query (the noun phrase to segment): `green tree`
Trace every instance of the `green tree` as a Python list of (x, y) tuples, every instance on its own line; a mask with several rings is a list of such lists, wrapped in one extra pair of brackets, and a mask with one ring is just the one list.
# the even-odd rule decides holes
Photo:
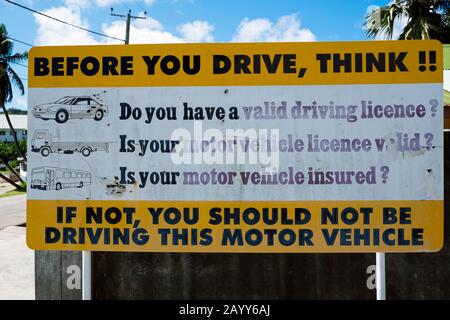
[(13, 96), (13, 85), (18, 88), (21, 94), (24, 95), (24, 85), (19, 77), (11, 66), (12, 63), (20, 63), (28, 58), (28, 52), (20, 53), (13, 53), (13, 42), (8, 38), (8, 34), (6, 28), (3, 24), (0, 24), (0, 105), (12, 133), (15, 145), (17, 150), (26, 162), (26, 154), (20, 149), (19, 142), (17, 138), (17, 134), (12, 124), (8, 113), (6, 109), (6, 103), (12, 102)]
[[(0, 173), (0, 177), (17, 188), (20, 189), (24, 189), (24, 185), (25, 183), (18, 172), (14, 169), (12, 164), (17, 158), (19, 154), (16, 148), (10, 143), (4, 142), (0, 142), (0, 164), (4, 165), (7, 169), (15, 175), (20, 183), (19, 184), (15, 182), (9, 177), (2, 173)], [(22, 151), (26, 149), (26, 145), (25, 141), (21, 141), (19, 145)]]
[(377, 8), (367, 15), (365, 24), (366, 34), (369, 38), (374, 38), (381, 35), (388, 39), (392, 39), (394, 31), (394, 24), (396, 20), (403, 18), (407, 18), (407, 23), (398, 37), (399, 40), (426, 39), (436, 39), (444, 43), (450, 43), (450, 0), (392, 0), (385, 6)]

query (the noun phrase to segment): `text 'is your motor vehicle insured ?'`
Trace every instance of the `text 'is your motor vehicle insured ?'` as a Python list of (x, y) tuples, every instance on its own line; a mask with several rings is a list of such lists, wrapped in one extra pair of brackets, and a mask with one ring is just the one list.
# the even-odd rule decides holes
[(99, 121), (108, 114), (108, 110), (107, 106), (100, 104), (96, 100), (89, 96), (66, 96), (59, 99), (54, 102), (42, 104), (35, 106), (32, 111), (33, 116), (44, 120), (53, 119), (58, 123), (64, 123), (70, 119), (75, 119), (92, 118), (97, 121)]

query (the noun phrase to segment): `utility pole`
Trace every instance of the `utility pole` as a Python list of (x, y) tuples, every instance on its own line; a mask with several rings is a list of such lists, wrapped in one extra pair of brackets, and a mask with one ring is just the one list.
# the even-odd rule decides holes
[(146, 19), (146, 10), (144, 13), (144, 17), (136, 16), (132, 16), (131, 14), (131, 10), (128, 11), (126, 15), (122, 14), (117, 14), (113, 13), (113, 8), (111, 8), (111, 16), (121, 17), (122, 18), (126, 18), (126, 29), (125, 40), (125, 44), (129, 44), (130, 28), (130, 26), (131, 18), (138, 19)]

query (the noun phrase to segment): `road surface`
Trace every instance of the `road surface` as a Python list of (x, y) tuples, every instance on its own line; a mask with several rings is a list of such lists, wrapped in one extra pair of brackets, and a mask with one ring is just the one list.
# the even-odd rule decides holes
[(34, 251), (28, 248), (25, 240), (26, 234), (26, 228), (10, 226), (0, 230), (0, 300), (31, 300), (35, 299), (35, 292), (34, 255)]
[(34, 278), (34, 251), (27, 247), (25, 238), (26, 228), (15, 226), (25, 223), (26, 219), (26, 195), (19, 195), (2, 198), (0, 198), (0, 300), (9, 299), (35, 299)]

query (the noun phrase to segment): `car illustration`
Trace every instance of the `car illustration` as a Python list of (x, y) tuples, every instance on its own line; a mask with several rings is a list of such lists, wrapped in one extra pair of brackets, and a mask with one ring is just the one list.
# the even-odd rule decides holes
[(108, 110), (107, 106), (101, 104), (93, 98), (89, 96), (65, 96), (52, 103), (48, 103), (35, 106), (32, 111), (33, 116), (44, 120), (53, 119), (58, 123), (64, 123), (70, 119), (77, 119), (92, 118), (97, 121), (100, 121), (104, 116), (108, 115)]

